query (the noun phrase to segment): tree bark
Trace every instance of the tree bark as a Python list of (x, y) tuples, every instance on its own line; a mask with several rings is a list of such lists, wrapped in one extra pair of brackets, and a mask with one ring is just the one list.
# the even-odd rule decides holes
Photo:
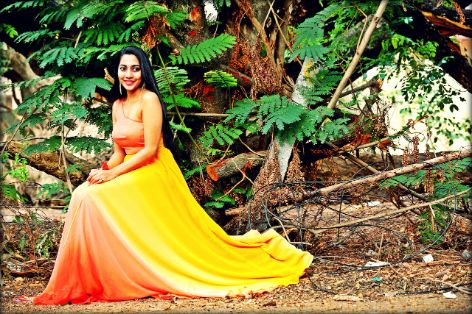
[(439, 157), (428, 160), (421, 163), (418, 163), (379, 173), (365, 178), (353, 181), (346, 183), (342, 183), (319, 189), (313, 192), (313, 194), (318, 194), (325, 195), (336, 191), (340, 189), (347, 189), (356, 186), (365, 184), (367, 185), (378, 181), (384, 179), (390, 178), (404, 174), (416, 171), (435, 165), (441, 164), (452, 160), (461, 159), (466, 157), (470, 157), (472, 154), (472, 150), (467, 150), (465, 151), (452, 153)]
[(245, 153), (237, 155), (237, 156), (213, 163), (206, 166), (206, 171), (209, 176), (213, 181), (217, 181), (224, 178), (230, 177), (241, 172), (245, 172), (249, 168), (259, 167), (262, 163), (266, 152), (259, 152), (255, 153)]
[[(59, 152), (54, 152), (28, 155), (22, 154), (22, 144), (19, 142), (11, 142), (6, 149), (7, 152), (13, 155), (17, 153), (28, 161), (28, 165), (55, 177), (66, 182), (65, 172), (63, 167), (58, 167), (61, 163), (59, 156)], [(88, 162), (70, 154), (66, 154), (66, 159), (69, 164), (78, 164), (82, 165), (81, 171), (77, 171), (69, 173), (71, 182), (75, 187), (85, 181), (91, 169), (97, 167)]]

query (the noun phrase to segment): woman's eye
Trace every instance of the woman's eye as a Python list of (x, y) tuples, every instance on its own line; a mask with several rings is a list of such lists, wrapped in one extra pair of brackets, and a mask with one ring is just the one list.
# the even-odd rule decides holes
[(140, 69), (139, 67), (133, 67), (133, 71), (137, 72), (141, 70)]

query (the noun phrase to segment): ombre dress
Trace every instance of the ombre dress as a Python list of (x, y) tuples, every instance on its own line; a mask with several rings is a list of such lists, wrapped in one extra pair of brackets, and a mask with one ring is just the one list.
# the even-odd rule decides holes
[[(170, 151), (161, 143), (156, 157), (151, 163), (102, 184), (90, 185), (87, 181), (75, 189), (72, 196), (53, 273), (45, 290), (33, 299), (34, 304), (45, 304), (88, 303), (96, 301), (118, 301), (148, 297), (167, 298), (175, 296), (192, 297), (215, 297), (240, 296), (258, 292), (269, 291), (279, 286), (298, 283), (300, 277), (311, 263), (314, 256), (294, 247), (271, 228), (263, 233), (252, 230), (243, 235), (230, 236), (208, 216), (192, 195), (181, 172)], [(135, 152), (144, 146), (143, 126), (141, 122), (129, 119), (125, 116), (120, 102), (121, 110), (117, 111), (115, 127), (112, 134), (114, 141), (128, 152)], [(130, 153), (125, 159), (134, 158)]]

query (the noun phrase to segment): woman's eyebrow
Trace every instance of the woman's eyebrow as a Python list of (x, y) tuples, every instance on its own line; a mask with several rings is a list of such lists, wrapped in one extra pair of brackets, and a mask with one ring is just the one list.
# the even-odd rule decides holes
[(120, 64), (119, 66), (121, 67), (122, 66), (131, 66), (129, 67), (138, 66), (139, 67), (141, 65), (137, 64), (128, 65), (124, 64)]

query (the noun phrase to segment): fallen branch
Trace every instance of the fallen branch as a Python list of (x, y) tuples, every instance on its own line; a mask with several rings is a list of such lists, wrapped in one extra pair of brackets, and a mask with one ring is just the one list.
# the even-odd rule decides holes
[(355, 225), (367, 221), (397, 214), (432, 205), (444, 202), (445, 201), (468, 193), (472, 189), (468, 189), (463, 191), (459, 193), (447, 196), (443, 198), (426, 203), (418, 204), (403, 208), (393, 210), (384, 212), (374, 215), (354, 220), (325, 227), (321, 227), (317, 229), (311, 229), (312, 233), (318, 234), (324, 231), (324, 229), (331, 229), (345, 227)]
[(418, 163), (395, 169), (383, 172), (364, 178), (346, 183), (342, 183), (322, 188), (313, 192), (315, 194), (320, 194), (325, 195), (340, 189), (345, 189), (360, 185), (370, 184), (376, 182), (380, 180), (394, 177), (400, 175), (412, 172), (426, 168), (430, 166), (441, 164), (452, 160), (461, 159), (472, 155), (472, 150), (467, 150), (465, 151), (452, 153), (439, 157), (424, 161), (425, 162)]
[(217, 181), (222, 178), (226, 178), (231, 176), (239, 172), (243, 172), (248, 168), (257, 167), (261, 165), (263, 161), (263, 156), (265, 156), (265, 152), (259, 152), (255, 153), (245, 153), (237, 155), (237, 156), (213, 163), (206, 166), (206, 170), (209, 176), (213, 181)]
[[(378, 170), (366, 163), (360, 159), (346, 152), (343, 152), (340, 154), (355, 164), (361, 167), (366, 169), (375, 174), (378, 174), (382, 172)], [(399, 188), (420, 199), (426, 202), (426, 198), (417, 192), (410, 189), (404, 185), (400, 183), (398, 185)], [(335, 149), (339, 149), (337, 146), (331, 143), (327, 143), (329, 146)]]

